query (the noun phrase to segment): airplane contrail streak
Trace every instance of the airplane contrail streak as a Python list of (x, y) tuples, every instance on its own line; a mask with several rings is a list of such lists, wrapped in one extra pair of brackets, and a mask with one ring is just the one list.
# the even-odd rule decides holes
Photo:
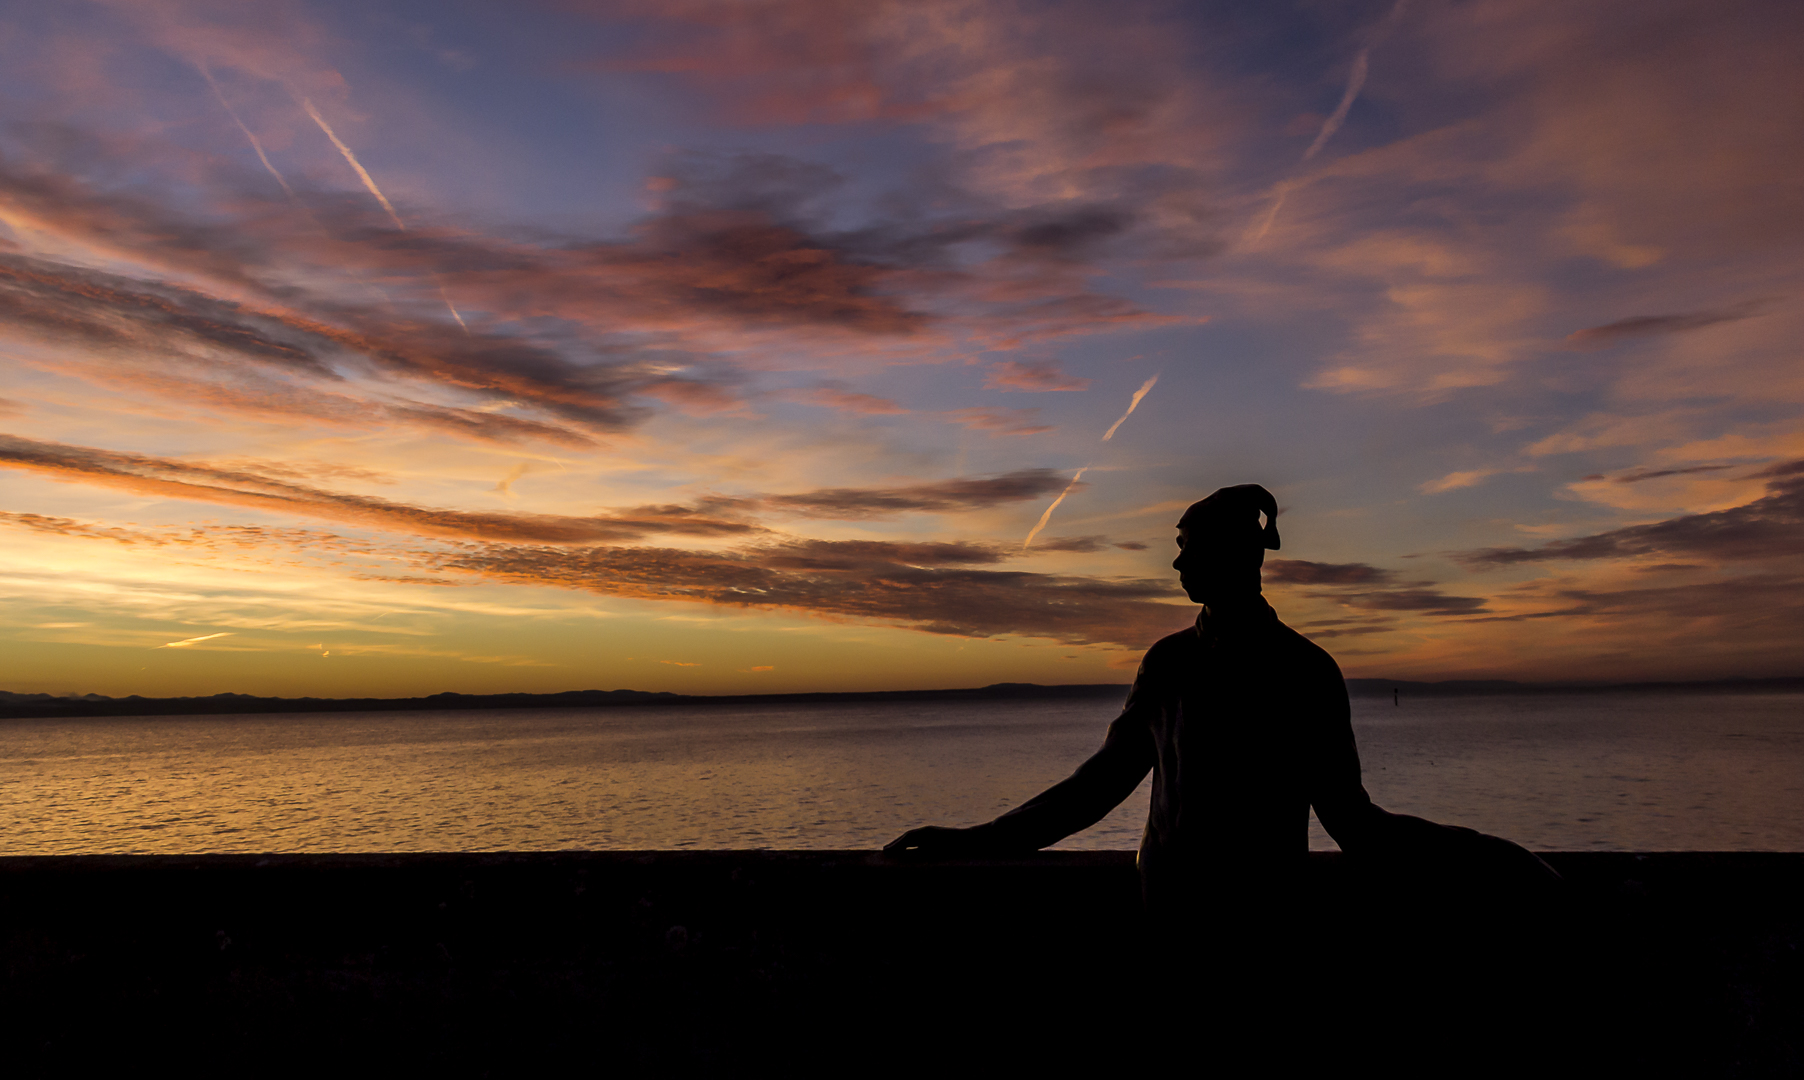
[[(308, 98), (303, 97), (298, 100), (306, 112), (327, 136), (358, 175), (365, 187), (380, 203), (398, 230), (406, 231), (406, 227), (389, 201), (380, 190), (367, 170), (363, 167), (349, 147), (337, 137), (333, 130)], [(450, 298), (447, 291), (434, 273), (433, 279), (449, 312), (461, 328), (468, 334), (467, 323)]]
[(1316, 154), (1330, 137), (1342, 126), (1351, 106), (1362, 88), (1368, 73), (1369, 46), (1356, 55), (1343, 96), (1332, 114), (1324, 121), (1316, 138), (1305, 152), (1301, 160), (1308, 161)]
[(231, 632), (223, 632), (167, 643), (154, 647), (152, 651), (156, 649), (173, 648), (179, 648), (225, 636), (233, 636)]
[(366, 188), (381, 204), (397, 228), (405, 232), (405, 226), (389, 201), (380, 190), (367, 170), (363, 167), (349, 147), (338, 138), (333, 130), (308, 98), (301, 98), (301, 104), (307, 113), (321, 129), (357, 174)]
[(1261, 224), (1249, 240), (1249, 247), (1257, 245), (1262, 241), (1273, 225), (1288, 196), (1290, 188), (1290, 183), (1284, 183), (1279, 185), (1276, 197)]
[[(196, 66), (213, 91), (218, 100), (248, 140), (265, 168), (278, 182), (288, 197), (308, 220), (324, 232), (324, 227), (310, 209), (301, 201), (283, 175), (270, 161), (260, 140), (246, 125), (228, 100), (204, 63), (197, 61)], [(386, 293), (378, 286), (365, 282), (377, 295), (384, 305), (392, 306), (392, 302)], [(461, 316), (446, 298), (447, 305), (461, 326), (465, 325)], [(363, 274), (353, 269), (352, 274), (362, 280)]]
[[(1323, 122), (1316, 137), (1301, 157), (1302, 163), (1311, 160), (1341, 127), (1363, 87), (1369, 72), (1370, 51), (1383, 40), (1401, 17), (1409, 0), (1397, 0), (1389, 12), (1367, 38), (1367, 42), (1355, 56), (1343, 94), (1335, 109)], [(1279, 185), (1275, 199), (1263, 221), (1249, 241), (1249, 247), (1258, 245), (1270, 230), (1293, 185), (1287, 182)]]
[(1072, 480), (1054, 501), (1050, 504), (1024, 541), (1023, 550), (1027, 549), (1035, 537), (1048, 523), (1054, 511), (1073, 489), (1090, 466), (1086, 465), (1078, 470)]
[(1160, 375), (1156, 374), (1150, 378), (1133, 394), (1129, 405), (1124, 413), (1108, 430), (1102, 438), (1102, 441), (1109, 441), (1119, 428), (1138, 406), (1142, 400), (1158, 381)]
[(441, 282), (438, 287), (443, 301), (456, 322), (468, 333), (468, 326), (455, 305), (451, 300), (446, 289)]
[(267, 156), (261, 142), (242, 120), (239, 115), (226, 98), (205, 64), (197, 62), (197, 67), (214, 93), (217, 99), (249, 141), (264, 167), (274, 177), (291, 200), (295, 198), (295, 194), (283, 175), (275, 168)]

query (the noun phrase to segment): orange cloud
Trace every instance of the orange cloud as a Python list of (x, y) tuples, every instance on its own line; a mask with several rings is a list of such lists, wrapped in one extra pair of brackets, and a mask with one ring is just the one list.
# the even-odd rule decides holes
[(802, 494), (765, 496), (759, 501), (763, 508), (810, 517), (851, 519), (885, 516), (906, 512), (944, 513), (972, 510), (1033, 498), (1064, 486), (1061, 476), (1046, 469), (1028, 469), (988, 478), (950, 480), (885, 489), (826, 489)]
[[(499, 514), (419, 507), (369, 496), (328, 491), (256, 470), (222, 468), (158, 457), (59, 444), (0, 434), (0, 466), (29, 470), (59, 481), (89, 484), (147, 494), (323, 518), (427, 536), (569, 544), (627, 541), (655, 533), (712, 536), (747, 535), (769, 531), (740, 515), (755, 511), (818, 519), (871, 519), (910, 513), (961, 513), (1029, 499), (1063, 486), (1062, 478), (1048, 469), (1028, 469), (986, 478), (963, 478), (884, 488), (832, 488), (789, 494), (705, 498), (695, 507), (676, 505), (645, 506), (605, 516), (581, 517), (541, 514)], [(951, 550), (942, 546), (916, 545), (915, 550)]]
[(1177, 590), (1165, 581), (1095, 579), (899, 562), (891, 553), (838, 550), (835, 557), (798, 563), (784, 546), (738, 552), (709, 552), (656, 548), (595, 547), (582, 552), (491, 543), (478, 550), (440, 555), (434, 561), (442, 570), (475, 573), (497, 581), (564, 587), (635, 599), (698, 602), (728, 607), (784, 609), (824, 616), (896, 623), (932, 633), (984, 637), (1014, 634), (1071, 642), (1113, 643), (1138, 648), (1179, 627), (1190, 617), (1190, 609), (1169, 603)]
[(680, 507), (649, 507), (636, 514), (589, 518), (536, 514), (495, 514), (415, 507), (372, 497), (332, 492), (255, 473), (218, 469), (149, 456), (92, 449), (0, 435), (0, 465), (30, 470), (57, 480), (84, 483), (170, 498), (196, 500), (286, 514), (298, 514), (422, 535), (564, 544), (632, 540), (653, 532), (698, 535), (740, 535), (763, 531), (757, 524), (708, 517)]

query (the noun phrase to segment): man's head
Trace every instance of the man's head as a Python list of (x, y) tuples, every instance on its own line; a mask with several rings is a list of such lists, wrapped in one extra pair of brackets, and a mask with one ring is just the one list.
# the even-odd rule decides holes
[(1177, 523), (1179, 554), (1173, 563), (1188, 597), (1194, 602), (1206, 604), (1227, 603), (1257, 595), (1261, 589), (1259, 573), (1265, 550), (1280, 547), (1275, 521), (1277, 509), (1274, 497), (1260, 485), (1247, 484), (1223, 488), (1191, 506)]

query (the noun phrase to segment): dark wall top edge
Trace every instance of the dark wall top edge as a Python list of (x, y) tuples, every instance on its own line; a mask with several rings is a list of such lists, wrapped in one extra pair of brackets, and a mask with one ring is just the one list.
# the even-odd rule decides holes
[[(810, 864), (822, 866), (917, 867), (1133, 867), (1137, 855), (1131, 850), (1089, 851), (1048, 851), (1013, 857), (960, 859), (926, 859), (862, 850), (687, 849), (683, 850), (582, 850), (526, 852), (270, 853), (163, 855), (123, 854), (36, 855), (0, 856), (0, 874), (55, 870), (222, 868), (395, 868), (453, 866), (507, 868), (540, 866)], [(1794, 864), (1804, 870), (1804, 852), (1726, 851), (1580, 851), (1536, 853), (1557, 866), (1591, 864)], [(1336, 863), (1346, 858), (1341, 852), (1308, 852), (1311, 863)]]

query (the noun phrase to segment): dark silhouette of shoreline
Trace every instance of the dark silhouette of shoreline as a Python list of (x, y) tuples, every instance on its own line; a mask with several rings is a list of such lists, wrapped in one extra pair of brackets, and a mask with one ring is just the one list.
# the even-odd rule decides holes
[(1687, 681), (1654, 681), (1611, 683), (1574, 682), (1528, 683), (1505, 680), (1453, 680), (1433, 682), (1416, 682), (1375, 678), (1346, 679), (1350, 697), (1391, 697), (1396, 690), (1404, 703), (1412, 696), (1429, 697), (1474, 696), (1518, 694), (1629, 693), (1763, 693), (1804, 691), (1804, 676), (1759, 678), (1735, 678)]
[[(208, 696), (160, 698), (130, 696), (23, 694), (0, 691), (0, 719), (71, 717), (196, 715), (502, 709), (592, 708), (618, 705), (703, 707), (713, 705), (853, 704), (887, 702), (1119, 699), (1127, 693), (1128, 684), (1068, 684), (1001, 683), (979, 688), (770, 694), (695, 695), (629, 690), (587, 690), (552, 693), (463, 694), (449, 692), (410, 698), (284, 698), (225, 693)], [(1410, 698), (1563, 693), (1762, 693), (1804, 691), (1803, 677), (1596, 684), (1546, 684), (1493, 680), (1418, 682), (1364, 678), (1346, 680), (1350, 697), (1389, 697), (1397, 690), (1405, 706)]]
[(551, 693), (464, 694), (448, 692), (413, 698), (279, 698), (226, 693), (203, 697), (151, 698), (136, 696), (113, 698), (97, 695), (61, 697), (45, 694), (16, 694), (0, 691), (0, 719), (63, 716), (199, 715), (255, 713), (581, 708), (627, 705), (695, 706), (761, 704), (826, 704), (895, 701), (962, 701), (1088, 698), (1118, 699), (1126, 693), (1126, 684), (1047, 685), (1004, 683), (980, 688), (926, 690), (735, 695), (689, 695), (631, 690), (588, 690)]

